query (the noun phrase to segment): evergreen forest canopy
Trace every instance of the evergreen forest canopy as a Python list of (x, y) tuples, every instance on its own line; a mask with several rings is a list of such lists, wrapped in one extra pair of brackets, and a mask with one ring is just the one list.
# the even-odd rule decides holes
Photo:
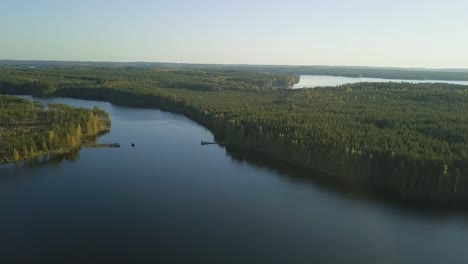
[(81, 67), (28, 68), (0, 67), (0, 94), (32, 94), (106, 100), (115, 103), (158, 108), (183, 114), (208, 127), (219, 141), (261, 152), (271, 157), (326, 173), (333, 176), (384, 185), (398, 191), (401, 195), (436, 198), (452, 198), (468, 194), (468, 86), (446, 84), (366, 83), (310, 89), (281, 89), (297, 82), (299, 77), (295, 74), (215, 69), (191, 69), (107, 67)]
[(42, 103), (15, 97), (0, 95), (0, 163), (15, 162), (52, 153), (62, 153), (71, 151), (80, 147), (82, 142), (87, 139), (90, 140), (100, 133), (109, 130), (110, 124), (110, 118), (108, 114), (99, 108), (90, 109), (76, 108), (61, 104), (49, 104), (47, 110)]

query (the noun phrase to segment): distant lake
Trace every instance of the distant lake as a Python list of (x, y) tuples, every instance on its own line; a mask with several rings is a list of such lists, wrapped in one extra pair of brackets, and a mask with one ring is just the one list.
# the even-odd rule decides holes
[(300, 82), (292, 88), (311, 88), (325, 86), (337, 86), (345, 84), (357, 83), (362, 82), (399, 82), (422, 83), (446, 83), (453, 84), (468, 85), (468, 81), (453, 81), (431, 80), (411, 80), (393, 79), (371, 78), (356, 78), (337, 76), (311, 75), (301, 75)]
[(46, 162), (17, 168), (13, 165), (0, 166), (0, 263), (248, 263), (412, 263), (468, 263), (468, 213), (452, 212), (440, 212), (407, 208), (366, 196), (364, 187), (351, 188), (349, 183), (339, 181), (339, 188), (318, 180), (321, 176), (309, 171), (303, 171), (263, 158), (258, 153), (229, 149), (217, 145), (201, 146), (200, 140), (214, 140), (211, 132), (183, 116), (157, 110), (121, 106), (104, 102), (78, 100), (65, 98), (33, 98), (44, 103), (62, 103), (91, 109), (96, 105), (109, 112), (112, 118), (112, 131), (98, 140), (103, 143), (121, 143), (121, 148), (84, 149), (78, 153), (56, 157)]

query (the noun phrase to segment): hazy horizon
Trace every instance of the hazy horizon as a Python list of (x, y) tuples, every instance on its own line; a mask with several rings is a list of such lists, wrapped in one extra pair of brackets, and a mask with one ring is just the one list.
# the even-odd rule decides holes
[(194, 2), (182, 0), (168, 2), (144, 0), (136, 1), (97, 1), (85, 0), (73, 3), (50, 0), (28, 1), (13, 1), (7, 0), (0, 11), (0, 18), (2, 38), (0, 42), (0, 59), (13, 60), (78, 61), (109, 62), (147, 62), (205, 64), (268, 65), (383, 67), (440, 69), (468, 69), (468, 36), (463, 33), (468, 20), (464, 13), (468, 8), (468, 2), (455, 0), (442, 2), (433, 0), (427, 1), (373, 1), (367, 0), (345, 1), (332, 0), (325, 3), (321, 1), (294, 0), (284, 3), (260, 0), (256, 1), (239, 0), (234, 3), (208, 0)]
[(263, 64), (231, 63), (208, 63), (186, 62), (149, 61), (119, 61), (97, 60), (61, 60), (39, 59), (8, 59), (0, 58), (0, 61), (27, 62), (55, 62), (59, 63), (63, 62), (78, 63), (117, 63), (130, 64), (134, 63), (136, 64), (140, 63), (155, 64), (175, 64), (198, 65), (207, 65), (246, 66), (287, 67), (299, 67), (303, 66), (308, 67), (336, 67), (359, 68), (384, 69), (399, 69), (422, 70), (441, 70), (468, 71), (468, 68), (443, 68), (421, 67), (411, 67), (389, 66), (380, 66), (358, 65), (331, 65), (309, 64)]

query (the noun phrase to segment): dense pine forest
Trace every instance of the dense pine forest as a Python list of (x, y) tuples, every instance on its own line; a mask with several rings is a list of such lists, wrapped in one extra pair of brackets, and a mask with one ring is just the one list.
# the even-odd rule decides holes
[[(28, 94), (104, 100), (121, 104), (158, 108), (183, 114), (209, 128), (218, 140), (236, 146), (251, 149), (282, 161), (323, 172), (328, 175), (387, 186), (407, 197), (450, 198), (468, 195), (468, 87), (447, 84), (364, 83), (334, 87), (295, 90), (286, 88), (297, 82), (300, 77), (292, 74), (255, 72), (215, 69), (176, 69), (63, 67), (30, 69), (24, 68), (5, 67), (0, 69), (0, 94)], [(14, 147), (23, 156), (30, 145), (24, 143), (0, 148), (13, 158)], [(42, 108), (30, 103), (31, 113)], [(68, 132), (60, 134), (64, 144)], [(62, 126), (77, 129), (72, 125)]]
[(94, 138), (98, 134), (109, 130), (110, 124), (110, 118), (108, 114), (97, 107), (91, 110), (88, 109), (76, 108), (61, 104), (49, 104), (47, 108), (41, 103), (11, 96), (6, 96), (0, 95), (0, 163), (15, 162), (52, 153), (62, 153), (71, 151), (80, 147), (82, 142)]

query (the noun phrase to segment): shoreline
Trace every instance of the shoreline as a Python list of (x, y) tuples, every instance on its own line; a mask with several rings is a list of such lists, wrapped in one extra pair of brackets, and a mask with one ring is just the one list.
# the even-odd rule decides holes
[[(325, 170), (304, 165), (281, 159), (270, 153), (236, 144), (231, 144), (233, 147), (247, 150), (261, 155), (273, 162), (278, 161), (294, 168), (305, 170), (311, 173), (318, 173), (322, 175), (325, 181), (329, 180), (334, 181), (343, 181), (365, 186), (370, 186), (371, 192), (380, 189), (384, 189), (390, 193), (395, 194), (390, 198), (398, 200), (404, 200), (412, 203), (416, 203), (431, 204), (429, 203), (442, 204), (464, 201), (468, 200), (468, 196), (466, 193), (456, 194), (448, 193), (444, 191), (435, 191), (428, 188), (421, 191), (414, 191), (403, 189), (398, 189), (398, 185), (393, 185), (375, 180), (370, 180), (362, 178), (357, 178), (339, 175), (335, 175)], [(117, 105), (156, 109), (182, 115), (194, 122), (204, 127), (210, 131), (216, 139), (218, 136), (212, 124), (209, 123), (213, 120), (197, 118), (197, 113), (192, 111), (185, 105), (180, 109), (175, 106), (165, 106), (160, 102), (159, 106), (151, 99), (152, 95), (147, 95), (147, 99), (143, 97), (146, 95), (139, 95), (127, 94), (126, 99), (131, 101), (119, 100), (111, 96), (105, 98), (98, 96), (82, 96), (75, 94), (64, 94), (62, 93), (51, 97), (60, 97), (84, 100), (91, 100), (111, 103)], [(441, 186), (435, 185), (436, 189)], [(167, 104), (171, 101), (165, 101)]]
[[(110, 130), (110, 126), (107, 126), (107, 127), (99, 130), (97, 134), (91, 135), (83, 135), (78, 146), (74, 147), (62, 148), (54, 150), (40, 151), (39, 151), (33, 155), (22, 158), (18, 160), (12, 160), (0, 161), (0, 166), (8, 164), (17, 164), (21, 163), (38, 158), (47, 156), (48, 155), (52, 155), (67, 154), (77, 150), (81, 150), (83, 148), (89, 148), (98, 143), (93, 143), (86, 139), (88, 137), (96, 137), (96, 139), (101, 135), (109, 132)], [(15, 96), (17, 95), (12, 95)]]

